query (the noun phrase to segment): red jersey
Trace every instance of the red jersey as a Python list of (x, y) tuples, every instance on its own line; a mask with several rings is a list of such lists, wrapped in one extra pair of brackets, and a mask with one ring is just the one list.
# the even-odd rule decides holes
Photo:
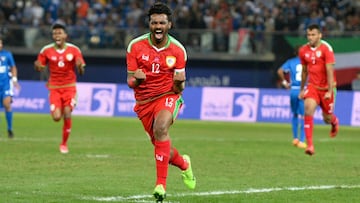
[[(335, 64), (335, 58), (333, 50), (331, 46), (327, 42), (322, 40), (320, 45), (316, 48), (312, 48), (307, 44), (301, 47), (299, 51), (299, 55), (301, 64), (306, 66), (308, 73), (308, 84), (311, 84), (317, 87), (326, 89), (328, 86), (326, 68), (326, 64)], [(334, 83), (336, 83), (335, 71), (334, 73)]]
[(84, 65), (85, 63), (81, 52), (78, 47), (70, 43), (65, 43), (65, 47), (63, 50), (57, 49), (55, 43), (51, 43), (43, 47), (38, 55), (37, 60), (41, 63), (42, 67), (48, 65), (49, 73), (48, 87), (55, 86), (59, 86), (59, 87), (68, 85), (75, 84), (76, 80), (76, 70), (75, 68), (76, 64), (76, 60), (80, 59)]
[(185, 71), (187, 56), (185, 49), (181, 43), (168, 34), (168, 41), (165, 47), (159, 49), (152, 45), (150, 38), (150, 32), (132, 40), (129, 44), (126, 57), (127, 63), (127, 72), (134, 72), (140, 67), (146, 75), (146, 79), (138, 86), (134, 88), (135, 96), (136, 100), (141, 101), (155, 97), (168, 92), (172, 92), (174, 72), (178, 72)]

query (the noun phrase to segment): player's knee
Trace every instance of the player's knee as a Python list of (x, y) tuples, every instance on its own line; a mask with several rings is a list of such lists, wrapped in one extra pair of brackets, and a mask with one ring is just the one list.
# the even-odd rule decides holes
[(163, 125), (158, 125), (154, 126), (154, 135), (156, 140), (164, 140), (166, 137), (168, 133), (168, 129), (167, 126)]
[(53, 116), (53, 120), (56, 122), (60, 121), (61, 119), (61, 117), (57, 116)]
[(53, 112), (52, 115), (52, 119), (56, 122), (60, 121), (62, 117), (61, 113), (55, 112)]
[(154, 126), (154, 134), (157, 135), (167, 134), (167, 128), (165, 126), (161, 125), (160, 126), (158, 125), (159, 126)]
[(67, 119), (71, 118), (71, 113), (64, 113), (64, 119)]

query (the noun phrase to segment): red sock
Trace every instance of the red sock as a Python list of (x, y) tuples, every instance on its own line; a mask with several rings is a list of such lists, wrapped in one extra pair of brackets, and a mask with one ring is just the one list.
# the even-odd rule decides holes
[(313, 146), (313, 138), (312, 140), (313, 136), (313, 116), (304, 116), (304, 129), (307, 142), (308, 147), (309, 146)]
[(172, 148), (173, 153), (171, 158), (169, 162), (171, 164), (175, 166), (176, 166), (182, 170), (186, 170), (188, 166), (188, 164), (178, 152), (176, 148)]
[(156, 185), (161, 184), (165, 187), (163, 188), (166, 189), (166, 181), (168, 173), (168, 169), (170, 154), (170, 149), (171, 147), (170, 140), (164, 141), (156, 141), (155, 139), (155, 154), (156, 168), (157, 176)]
[(72, 123), (72, 119), (70, 118), (64, 118), (63, 130), (62, 139), (62, 145), (66, 145), (67, 141), (71, 131)]

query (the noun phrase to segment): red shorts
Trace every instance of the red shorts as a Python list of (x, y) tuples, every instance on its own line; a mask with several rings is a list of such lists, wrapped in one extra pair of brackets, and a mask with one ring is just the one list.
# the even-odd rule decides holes
[(328, 114), (332, 114), (334, 109), (334, 90), (333, 92), (330, 99), (325, 99), (324, 97), (327, 90), (320, 90), (311, 85), (308, 85), (306, 89), (304, 95), (304, 99), (309, 98), (311, 98), (315, 100), (317, 104), (321, 107), (323, 113)]
[(162, 110), (167, 110), (172, 113), (174, 122), (183, 104), (183, 100), (181, 96), (182, 95), (172, 94), (168, 94), (147, 103), (143, 104), (136, 104), (134, 108), (134, 110), (141, 121), (145, 130), (148, 134), (150, 136), (152, 143), (154, 143), (153, 124), (155, 118), (158, 113)]
[(58, 108), (62, 109), (66, 106), (70, 106), (72, 111), (76, 105), (76, 100), (77, 94), (76, 87), (65, 87), (67, 88), (63, 88), (49, 89), (49, 93), (50, 111), (53, 112), (54, 112), (56, 108)]

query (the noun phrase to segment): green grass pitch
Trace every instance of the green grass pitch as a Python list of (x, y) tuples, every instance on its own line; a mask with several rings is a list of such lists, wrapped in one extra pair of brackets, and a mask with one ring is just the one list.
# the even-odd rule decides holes
[[(192, 159), (193, 169), (197, 179), (197, 188), (191, 192), (184, 186), (178, 169), (170, 165), (168, 181), (166, 202), (216, 203), (229, 202), (271, 202), (275, 203), (288, 202), (312, 202), (317, 203), (360, 202), (360, 128), (345, 126), (340, 126), (339, 136), (334, 139), (328, 137), (330, 126), (316, 125), (314, 129), (314, 141), (316, 154), (311, 157), (304, 154), (304, 150), (293, 147), (290, 122), (286, 124), (218, 122), (195, 121), (178, 119), (170, 131), (173, 145), (182, 153), (189, 154)], [(0, 139), (0, 202), (18, 203), (25, 202), (155, 202), (151, 195), (155, 180), (155, 167), (153, 159), (153, 148), (144, 132), (140, 123), (136, 118), (111, 118), (74, 116), (72, 132), (69, 141), (69, 154), (61, 155), (58, 148), (61, 138), (62, 123), (53, 122), (48, 114), (26, 114), (14, 113), (14, 127), (15, 137), (12, 141), (7, 138), (4, 116), (1, 118)]]

